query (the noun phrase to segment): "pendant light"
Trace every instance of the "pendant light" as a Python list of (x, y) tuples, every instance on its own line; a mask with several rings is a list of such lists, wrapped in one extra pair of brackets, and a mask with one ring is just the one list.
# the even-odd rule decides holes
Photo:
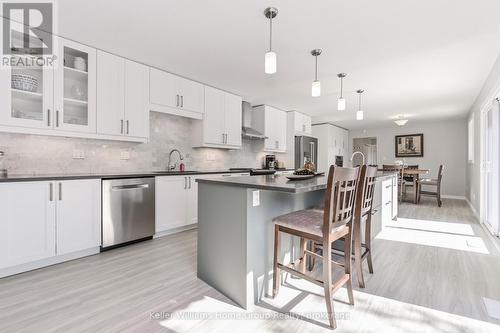
[(320, 49), (315, 49), (311, 51), (311, 56), (312, 54), (315, 58), (315, 73), (314, 80), (312, 83), (311, 89), (311, 93), (312, 97), (319, 97), (321, 94), (321, 85), (319, 80), (318, 79), (318, 56), (321, 54), (322, 50)]
[(346, 109), (346, 101), (344, 97), (343, 96), (343, 79), (348, 75), (345, 73), (340, 73), (336, 75), (340, 78), (340, 88), (341, 86), (340, 92), (340, 96), (338, 100), (338, 110), (341, 111), (342, 111)]
[(358, 107), (358, 111), (356, 113), (356, 120), (363, 120), (364, 118), (364, 112), (361, 108), (361, 94), (365, 91), (360, 89), (356, 91), (358, 94), (359, 98), (358, 103), (359, 101)]
[(269, 46), (269, 50), (265, 55), (265, 73), (268, 74), (272, 74), (276, 73), (277, 69), (277, 57), (276, 53), (272, 51), (272, 19), (276, 17), (278, 13), (277, 9), (273, 7), (267, 7), (264, 12), (265, 16), (269, 19), (270, 23), (270, 33)]

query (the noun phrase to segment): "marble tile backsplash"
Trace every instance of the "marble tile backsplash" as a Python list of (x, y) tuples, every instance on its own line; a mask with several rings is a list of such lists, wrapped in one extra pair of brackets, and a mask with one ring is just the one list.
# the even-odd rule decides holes
[[(263, 140), (250, 140), (244, 139), (241, 149), (235, 150), (200, 148), (192, 148), (191, 137), (194, 120), (182, 117), (150, 112), (150, 141), (144, 144), (102, 140), (56, 137), (18, 134), (0, 133), (0, 151), (5, 151), (4, 166), (10, 174), (95, 173), (148, 171), (155, 170), (165, 170), (168, 162), (168, 154), (172, 148), (178, 148), (182, 153), (188, 170), (214, 170), (227, 169), (231, 167), (260, 167), (266, 154), (263, 150)], [(85, 155), (85, 159), (73, 159), (73, 150), (82, 150)], [(128, 152), (131, 157), (127, 160), (121, 160), (122, 152)], [(285, 155), (277, 155), (278, 159), (284, 160)], [(173, 155), (177, 162), (178, 157)]]

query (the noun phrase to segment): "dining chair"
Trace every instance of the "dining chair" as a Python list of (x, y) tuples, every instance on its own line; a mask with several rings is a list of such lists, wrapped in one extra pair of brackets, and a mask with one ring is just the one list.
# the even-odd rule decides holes
[[(438, 207), (442, 207), (441, 192), (441, 186), (442, 178), (444, 170), (444, 165), (439, 165), (438, 175), (436, 179), (426, 178), (419, 179), (417, 182), (418, 190), (417, 203), (419, 203), (422, 194), (432, 196), (436, 196), (438, 205)], [(422, 190), (422, 186), (433, 187), (437, 188), (435, 192), (431, 191)]]
[[(336, 323), (332, 295), (341, 287), (346, 285), (350, 305), (354, 305), (351, 276), (351, 256), (344, 256), (343, 262), (332, 261), (332, 251), (324, 251), (321, 255), (307, 249), (307, 242), (314, 242), (322, 244), (323, 249), (331, 249), (332, 243), (344, 237), (344, 253), (352, 253), (352, 235), (356, 197), (358, 188), (359, 168), (350, 168), (336, 167), (332, 165), (329, 170), (323, 210), (313, 209), (302, 210), (276, 217), (273, 221), (275, 225), (274, 241), (273, 298), (278, 294), (281, 281), (281, 270), (293, 275), (302, 278), (324, 288), (324, 292), (329, 321), (331, 328), (336, 329)], [(281, 243), (281, 232), (300, 237), (300, 258), (287, 265), (279, 262)], [(312, 272), (306, 271), (306, 260), (307, 256), (314, 258), (322, 262), (322, 278), (315, 277)], [(343, 273), (337, 280), (333, 281), (332, 274), (332, 267), (338, 267), (343, 268)]]

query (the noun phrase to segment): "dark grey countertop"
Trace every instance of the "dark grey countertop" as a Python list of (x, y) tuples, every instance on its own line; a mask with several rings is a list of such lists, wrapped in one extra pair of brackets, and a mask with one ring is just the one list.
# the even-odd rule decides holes
[[(222, 170), (212, 170), (210, 171), (186, 171), (182, 172), (178, 171), (159, 171), (131, 172), (119, 173), (121, 172), (113, 173), (86, 173), (64, 174), (9, 174), (5, 177), (0, 177), (0, 183), (5, 182), (37, 181), (66, 180), (89, 179), (101, 179), (124, 178), (138, 178), (159, 176), (194, 175), (209, 174), (238, 173), (244, 173), (244, 171)], [(289, 169), (285, 169), (283, 170), (276, 170), (279, 171), (284, 171)]]
[[(252, 176), (206, 179), (197, 179), (197, 182), (202, 183), (215, 184), (258, 189), (294, 193), (301, 193), (325, 189), (327, 186), (327, 176), (318, 176), (311, 179), (303, 180), (290, 180), (284, 175), (266, 175), (262, 176)], [(398, 172), (378, 172), (376, 178), (379, 181), (387, 179), (396, 176)]]

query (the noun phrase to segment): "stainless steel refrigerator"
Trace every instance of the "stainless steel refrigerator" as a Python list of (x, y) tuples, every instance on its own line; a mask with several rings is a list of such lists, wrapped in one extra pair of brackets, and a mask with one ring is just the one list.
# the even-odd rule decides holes
[(295, 136), (295, 169), (302, 168), (306, 161), (311, 161), (317, 168), (318, 139), (313, 137), (305, 136)]

